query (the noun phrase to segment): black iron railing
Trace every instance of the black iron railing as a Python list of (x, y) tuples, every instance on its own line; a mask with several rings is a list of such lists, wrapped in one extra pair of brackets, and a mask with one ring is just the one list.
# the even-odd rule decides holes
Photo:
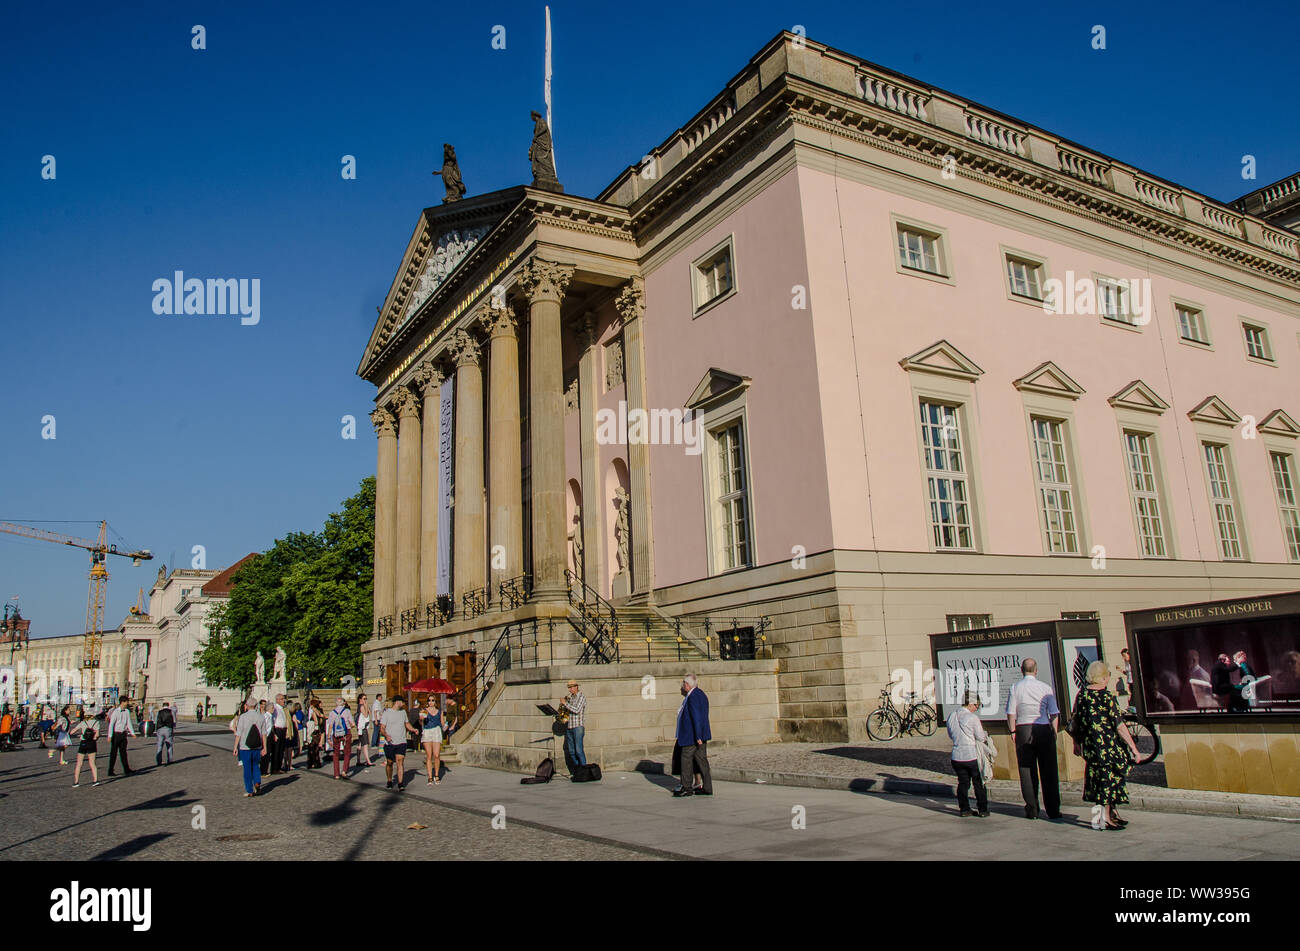
[(570, 616), (569, 621), (580, 636), (583, 647), (578, 660), (579, 664), (601, 664), (619, 661), (619, 621), (614, 607), (574, 573), (566, 569), (565, 573), (569, 603), (575, 610), (575, 615)]
[(470, 618), (477, 617), (485, 613), (489, 599), (489, 590), (485, 587), (469, 589), (462, 594), (462, 617)]
[[(771, 619), (766, 616), (749, 617), (731, 616), (724, 618), (703, 618), (698, 622), (703, 634), (707, 658), (712, 660), (715, 647), (720, 660), (771, 659), (773, 655), (767, 631), (771, 628)], [(679, 618), (677, 623), (693, 621), (689, 618)]]
[(436, 600), (428, 602), (425, 606), (425, 628), (433, 628), (446, 623), (454, 616), (454, 603), (451, 597), (447, 595), (441, 595)]
[(418, 615), (419, 613), (417, 607), (401, 611), (399, 618), (400, 628), (400, 634), (405, 634), (416, 629), (418, 625)]
[(520, 607), (526, 602), (531, 593), (531, 576), (527, 574), (518, 577), (502, 580), (498, 586), (498, 607), (503, 610), (508, 610)]
[(391, 615), (378, 618), (376, 622), (376, 628), (379, 639), (385, 638), (393, 635), (394, 620)]

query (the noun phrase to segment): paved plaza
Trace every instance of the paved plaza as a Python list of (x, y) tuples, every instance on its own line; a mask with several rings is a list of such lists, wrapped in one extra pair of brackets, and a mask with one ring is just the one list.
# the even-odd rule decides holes
[[(330, 768), (267, 777), (261, 798), (246, 800), (226, 734), (191, 732), (177, 739), (177, 762), (167, 768), (154, 767), (151, 741), (133, 740), (131, 754), (138, 773), (93, 787), (71, 788), (71, 765), (60, 768), (33, 744), (0, 757), (0, 859), (408, 859), (637, 860), (667, 858), (736, 859), (1091, 859), (1284, 860), (1300, 855), (1300, 823), (1130, 811), (1131, 827), (1120, 833), (1094, 832), (1084, 808), (1066, 806), (1064, 822), (1025, 822), (1016, 803), (995, 802), (989, 819), (958, 819), (951, 798), (877, 794), (718, 781), (714, 798), (671, 798), (671, 776), (611, 771), (600, 784), (575, 785), (562, 778), (544, 786), (522, 786), (514, 774), (459, 765), (445, 773), (441, 785), (430, 788), (416, 769), (405, 793), (386, 792), (381, 760), (349, 781), (334, 781)], [(194, 829), (198, 805), (207, 828)]]

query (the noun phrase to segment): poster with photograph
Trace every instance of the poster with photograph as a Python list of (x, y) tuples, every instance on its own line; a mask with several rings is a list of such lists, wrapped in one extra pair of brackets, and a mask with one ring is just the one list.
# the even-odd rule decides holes
[(1286, 616), (1135, 631), (1144, 708), (1148, 716), (1180, 715), (1300, 713), (1300, 616)]
[(1101, 659), (1101, 654), (1097, 639), (1092, 637), (1084, 638), (1062, 638), (1062, 645), (1064, 660), (1064, 672), (1068, 695), (1068, 706), (1063, 708), (1063, 716), (1067, 711), (1073, 711), (1075, 700), (1080, 690), (1085, 688), (1087, 684), (1086, 672), (1089, 665), (1095, 661)]

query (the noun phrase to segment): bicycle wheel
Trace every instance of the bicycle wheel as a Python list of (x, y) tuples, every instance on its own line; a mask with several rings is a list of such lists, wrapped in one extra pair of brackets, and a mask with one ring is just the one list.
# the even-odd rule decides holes
[(872, 739), (879, 741), (890, 741), (898, 735), (901, 727), (901, 719), (895, 711), (887, 708), (881, 708), (872, 712), (868, 717), (866, 722), (867, 730)]
[(1154, 760), (1160, 751), (1160, 741), (1154, 727), (1140, 720), (1126, 718), (1124, 722), (1137, 747), (1139, 755), (1136, 765), (1144, 765)]
[(917, 703), (912, 712), (912, 721), (913, 729), (921, 735), (927, 737), (933, 735), (937, 727), (937, 714), (933, 707), (926, 703)]

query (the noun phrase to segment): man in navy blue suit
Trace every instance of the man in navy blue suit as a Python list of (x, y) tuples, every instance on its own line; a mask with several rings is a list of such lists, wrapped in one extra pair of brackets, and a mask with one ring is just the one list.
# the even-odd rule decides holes
[[(711, 774), (707, 756), (707, 743), (711, 738), (708, 700), (703, 690), (698, 688), (696, 674), (687, 674), (683, 679), (681, 692), (684, 698), (677, 717), (676, 742), (681, 748), (681, 785), (672, 792), (675, 797), (688, 797), (696, 794), (712, 796)], [(702, 785), (700, 789), (693, 791), (694, 773), (698, 769)]]

